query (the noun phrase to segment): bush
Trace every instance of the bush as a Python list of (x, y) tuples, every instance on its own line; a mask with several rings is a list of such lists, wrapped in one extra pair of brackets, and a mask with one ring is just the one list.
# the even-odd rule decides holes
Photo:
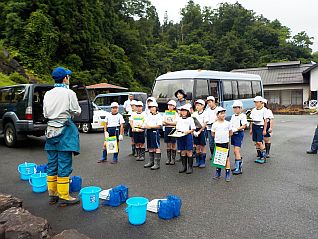
[(11, 74), (10, 73), (9, 80), (10, 80), (18, 84), (25, 84), (29, 83), (28, 79), (27, 79), (23, 76), (16, 72), (15, 72)]
[(3, 86), (8, 86), (13, 85), (16, 83), (12, 81), (8, 78), (10, 77), (0, 72), (0, 87)]

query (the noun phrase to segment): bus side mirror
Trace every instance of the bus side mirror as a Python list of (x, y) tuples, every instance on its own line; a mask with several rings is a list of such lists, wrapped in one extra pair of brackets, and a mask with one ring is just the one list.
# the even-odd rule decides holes
[(186, 93), (187, 97), (186, 96), (187, 100), (192, 100), (192, 92), (188, 92)]

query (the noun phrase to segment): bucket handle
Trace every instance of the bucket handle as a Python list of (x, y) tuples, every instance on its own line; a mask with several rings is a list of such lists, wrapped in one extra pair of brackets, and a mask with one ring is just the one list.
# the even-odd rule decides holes
[(130, 207), (131, 208), (133, 206), (129, 205), (128, 206), (125, 210), (127, 214), (128, 212)]
[[(34, 187), (35, 187), (35, 185), (32, 184), (32, 181), (30, 177), (29, 179), (29, 184)], [(37, 187), (43, 187), (47, 185), (45, 184), (40, 186), (36, 186)]]
[(20, 166), (18, 166), (18, 172), (21, 174), (26, 175), (30, 175), (35, 173), (22, 173), (20, 170)]

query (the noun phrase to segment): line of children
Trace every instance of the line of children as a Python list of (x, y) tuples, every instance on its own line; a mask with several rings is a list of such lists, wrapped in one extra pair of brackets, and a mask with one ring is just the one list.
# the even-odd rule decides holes
[(166, 143), (167, 153), (167, 159), (165, 164), (168, 165), (175, 165), (176, 155), (176, 138), (174, 137), (169, 136), (169, 135), (176, 127), (177, 120), (178, 118), (178, 114), (176, 110), (176, 103), (174, 100), (170, 100), (167, 104), (169, 109), (165, 111), (164, 120), (163, 118), (164, 134), (164, 142)]
[[(112, 102), (111, 105), (111, 113), (106, 116), (106, 120), (104, 127), (104, 133), (105, 139), (109, 137), (116, 136), (118, 147), (118, 152), (113, 154), (113, 158), (111, 162), (112, 164), (116, 164), (118, 161), (119, 144), (118, 143), (123, 140), (124, 126), (125, 121), (123, 117), (118, 111), (119, 106), (117, 102)], [(107, 157), (106, 140), (103, 145), (103, 149), (102, 158), (97, 162), (100, 163), (107, 162)]]
[(163, 119), (162, 118), (158, 111), (158, 105), (155, 101), (151, 101), (148, 106), (150, 111), (145, 120), (144, 127), (147, 131), (147, 147), (149, 151), (149, 162), (143, 166), (146, 168), (151, 168), (151, 170), (156, 170), (160, 168), (161, 151), (160, 150), (160, 134), (159, 130), (162, 126)]
[(197, 120), (196, 130), (193, 132), (194, 140), (194, 144), (196, 151), (196, 161), (193, 165), (193, 167), (205, 168), (206, 166), (205, 162), (206, 160), (206, 126), (208, 122), (209, 121), (208, 116), (206, 111), (204, 111), (205, 105), (205, 101), (201, 99), (200, 99), (195, 102), (195, 106), (196, 110), (191, 116)]
[(266, 154), (266, 158), (270, 158), (270, 152), (271, 144), (270, 139), (273, 129), (273, 121), (274, 117), (272, 112), (268, 107), (268, 103), (266, 99), (263, 99), (264, 106), (266, 109), (266, 114), (265, 118), (267, 123), (266, 134), (264, 137), (265, 146)]

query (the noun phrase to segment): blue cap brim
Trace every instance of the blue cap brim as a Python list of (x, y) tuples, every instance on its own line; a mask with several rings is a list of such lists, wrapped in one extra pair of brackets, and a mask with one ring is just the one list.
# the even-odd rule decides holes
[(66, 74), (69, 75), (73, 74), (72, 73), (72, 71), (70, 70), (66, 70)]

